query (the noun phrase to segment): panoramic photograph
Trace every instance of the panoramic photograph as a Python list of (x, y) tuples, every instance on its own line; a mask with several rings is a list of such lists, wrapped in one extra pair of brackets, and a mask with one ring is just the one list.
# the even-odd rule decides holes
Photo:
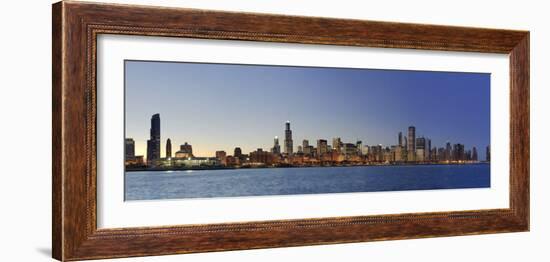
[(416, 190), (488, 188), (491, 184), (490, 155), (490, 73), (422, 71), (234, 64), (125, 60), (125, 82), (125, 175), (125, 201), (146, 200), (346, 193)]

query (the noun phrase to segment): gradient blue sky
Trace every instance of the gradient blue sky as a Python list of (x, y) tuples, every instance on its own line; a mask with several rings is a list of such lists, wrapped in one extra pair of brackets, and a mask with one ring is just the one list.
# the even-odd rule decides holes
[(125, 61), (125, 82), (126, 136), (136, 140), (136, 155), (146, 155), (146, 142), (149, 136), (150, 117), (159, 112), (161, 119), (162, 154), (164, 158), (166, 138), (171, 138), (174, 153), (184, 141), (192, 144), (195, 156), (214, 156), (215, 150), (225, 150), (230, 155), (238, 145), (246, 154), (260, 147), (267, 151), (272, 147), (274, 135), (279, 137), (282, 148), (284, 137), (284, 123), (289, 119), (293, 131), (294, 151), (306, 138), (315, 146), (317, 138), (328, 139), (330, 144), (333, 137), (341, 137), (344, 142), (354, 142), (358, 139), (369, 145), (383, 144), (388, 146), (396, 144), (399, 130), (406, 136), (408, 126), (416, 125), (416, 135), (432, 139), (432, 146), (442, 147), (447, 142), (465, 144), (467, 149), (477, 146), (480, 159), (485, 159), (485, 148), (490, 142), (490, 74), (363, 69), (215, 64), (167, 62)]

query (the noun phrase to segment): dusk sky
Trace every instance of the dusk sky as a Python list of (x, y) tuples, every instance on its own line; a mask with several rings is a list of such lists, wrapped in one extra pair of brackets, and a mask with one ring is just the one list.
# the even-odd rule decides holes
[(465, 144), (466, 150), (477, 146), (480, 159), (485, 159), (485, 148), (490, 142), (490, 74), (336, 68), (275, 66), (159, 62), (125, 61), (125, 81), (126, 137), (135, 139), (137, 155), (145, 155), (151, 116), (157, 112), (161, 116), (161, 157), (165, 156), (166, 139), (170, 138), (172, 142), (172, 153), (178, 151), (181, 143), (187, 142), (193, 146), (193, 153), (197, 156), (214, 156), (216, 150), (224, 150), (231, 156), (235, 147), (241, 147), (244, 154), (260, 148), (268, 151), (273, 145), (273, 137), (278, 136), (282, 148), (284, 144), (284, 125), (287, 120), (291, 122), (295, 152), (304, 139), (308, 139), (311, 145), (316, 146), (317, 139), (327, 139), (330, 145), (333, 137), (341, 137), (344, 142), (354, 143), (358, 139), (369, 145), (396, 145), (399, 131), (406, 137), (408, 125), (416, 126), (416, 137), (424, 136), (432, 140), (432, 147), (443, 147), (446, 142)]

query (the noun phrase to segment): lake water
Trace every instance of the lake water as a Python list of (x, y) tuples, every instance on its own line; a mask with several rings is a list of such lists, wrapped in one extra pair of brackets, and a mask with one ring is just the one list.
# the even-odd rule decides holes
[(125, 179), (125, 200), (136, 200), (199, 198), (304, 194), (360, 192), (442, 189), (469, 188), (483, 188), (490, 187), (490, 164), (472, 164), (470, 165), (430, 165), (331, 167), (285, 168), (241, 169), (184, 171), (146, 171), (126, 172)]

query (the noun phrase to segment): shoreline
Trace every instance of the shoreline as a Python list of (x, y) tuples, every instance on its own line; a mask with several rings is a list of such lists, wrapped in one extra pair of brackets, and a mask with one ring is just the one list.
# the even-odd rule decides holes
[(325, 166), (321, 165), (315, 166), (274, 166), (252, 167), (248, 166), (242, 167), (226, 167), (222, 166), (216, 167), (194, 167), (172, 168), (125, 168), (125, 173), (132, 172), (155, 171), (195, 171), (218, 170), (253, 169), (266, 169), (289, 168), (327, 168), (350, 167), (370, 167), (393, 166), (449, 166), (472, 165), (486, 165), (491, 163), (489, 162), (482, 161), (474, 163), (420, 163), (386, 164), (380, 164), (358, 165), (341, 165)]

